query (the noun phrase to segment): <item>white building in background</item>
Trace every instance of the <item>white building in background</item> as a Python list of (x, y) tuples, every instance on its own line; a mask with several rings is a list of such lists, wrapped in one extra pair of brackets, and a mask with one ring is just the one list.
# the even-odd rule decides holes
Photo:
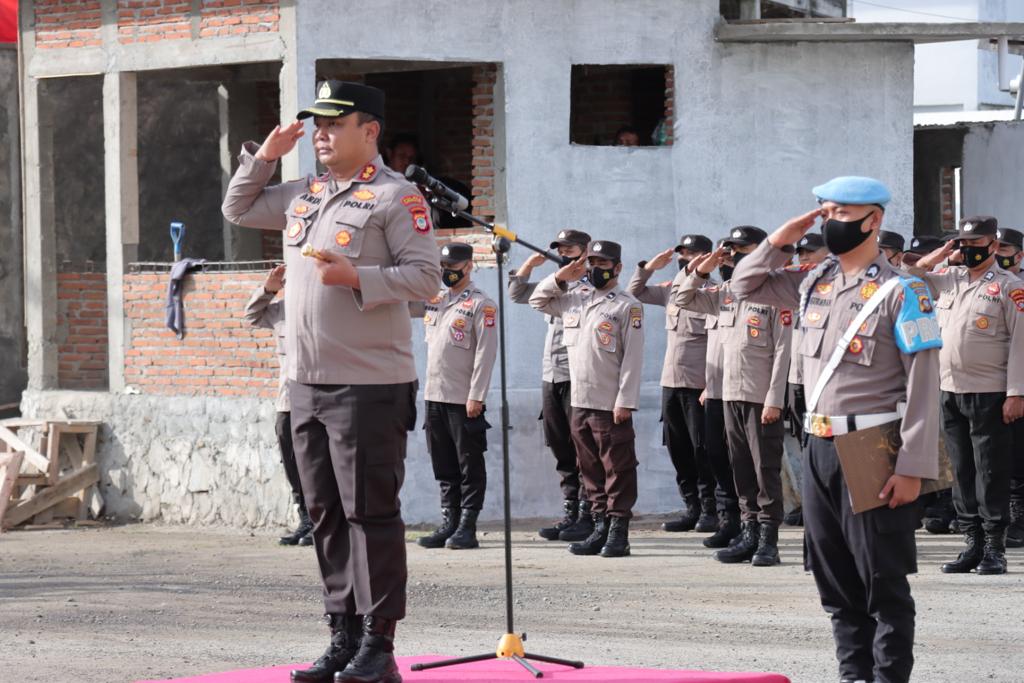
[[(998, 84), (997, 53), (980, 40), (915, 45), (914, 106), (915, 113), (943, 112), (966, 112), (1014, 108), (1014, 98), (1011, 94), (1000, 90)], [(859, 22), (917, 22), (940, 23), (973, 22), (1024, 22), (1024, 0), (848, 0), (847, 15)], [(1008, 62), (1009, 72), (1014, 78), (1021, 72), (1021, 56), (1010, 55)]]

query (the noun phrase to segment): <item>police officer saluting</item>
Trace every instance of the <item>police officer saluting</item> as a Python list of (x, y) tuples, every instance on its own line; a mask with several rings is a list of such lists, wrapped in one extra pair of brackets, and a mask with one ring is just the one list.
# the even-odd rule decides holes
[[(938, 333), (926, 284), (915, 278), (903, 277), (878, 250), (877, 235), (890, 194), (881, 182), (869, 178), (841, 177), (813, 189), (822, 207), (786, 222), (737, 267), (732, 284), (735, 295), (782, 307), (799, 307), (802, 326), (801, 358), (805, 385), (810, 388), (808, 426), (812, 425), (802, 481), (806, 560), (815, 578), (823, 608), (831, 617), (842, 681), (908, 682), (912, 670), (915, 608), (906, 575), (917, 571), (914, 532), (919, 516), (915, 502), (923, 479), (938, 476)], [(854, 514), (832, 437), (900, 419), (901, 444), (893, 474), (878, 495), (889, 505)], [(833, 255), (817, 267), (785, 266), (789, 257), (780, 248), (798, 240), (820, 217), (825, 219), (822, 234)]]
[[(593, 532), (592, 509), (581, 481), (576, 449), (571, 434), (571, 388), (568, 355), (563, 339), (562, 318), (545, 314), (548, 329), (546, 333), (542, 366), (542, 407), (541, 416), (545, 441), (554, 456), (562, 494), (564, 517), (552, 525), (540, 529), (539, 534), (543, 539), (570, 542), (583, 541)], [(547, 260), (543, 255), (533, 254), (515, 271), (509, 274), (509, 298), (516, 303), (528, 303), (538, 284), (529, 282), (532, 271)], [(559, 232), (550, 245), (561, 257), (576, 260), (584, 254), (591, 239), (587, 233), (577, 230), (567, 229)], [(571, 289), (584, 283), (578, 281), (566, 284)]]
[[(910, 272), (924, 279), (938, 296), (936, 306), (943, 342), (940, 359), (943, 425), (947, 447), (954, 470), (953, 496), (960, 531), (964, 533), (966, 546), (957, 559), (942, 566), (943, 573), (1005, 574), (1005, 535), (1009, 520), (1009, 500), (1013, 453), (1012, 424), (1024, 415), (1024, 287), (1014, 275), (995, 265), (998, 223), (994, 217), (978, 216), (962, 219), (957, 237), (919, 261)], [(959, 251), (965, 265), (928, 272), (955, 249)]]
[(419, 539), (419, 545), (429, 548), (469, 549), (480, 546), (476, 537), (476, 521), (484, 502), (487, 478), (484, 457), (487, 424), (484, 417), (485, 401), (497, 352), (496, 304), (471, 281), (473, 249), (469, 244), (452, 242), (441, 248), (442, 283), (448, 288), (426, 303), (423, 319), (428, 353), (425, 389), (427, 441), (435, 476), (441, 487), (442, 524), (434, 533)]
[[(628, 527), (637, 495), (635, 440), (632, 412), (638, 408), (643, 354), (643, 306), (632, 296), (618, 289), (617, 282), (622, 268), (620, 244), (608, 241), (593, 241), (584, 256), (565, 266), (539, 283), (530, 300), (530, 305), (540, 311), (562, 318), (572, 386), (572, 430), (581, 472), (593, 510), (594, 530), (588, 538), (569, 547), (572, 554), (614, 557), (629, 555)], [(590, 283), (570, 290), (569, 283), (579, 281), (586, 274)]]
[(879, 248), (893, 267), (898, 268), (903, 268), (903, 255), (905, 248), (905, 238), (900, 234), (896, 232), (885, 230), (880, 230), (878, 238)]
[(299, 119), (314, 117), (313, 142), (319, 162), (329, 170), (323, 175), (267, 187), (280, 157), (291, 151), (304, 132), (301, 120), (274, 130), (260, 147), (246, 142), (222, 205), (223, 214), (235, 224), (284, 232), (284, 254), (289, 281), (285, 297), (289, 387), (294, 445), (302, 487), (311, 519), (331, 632), (329, 649), (308, 669), (292, 672), (292, 681), (359, 683), (401, 681), (392, 652), (396, 622), (405, 616), (407, 568), (399, 492), (403, 479), (407, 432), (414, 427), (416, 383), (408, 302), (428, 300), (438, 290), (440, 270), (427, 204), (415, 187), (385, 166), (377, 150), (384, 110), (384, 93), (374, 87), (327, 80), (318, 86), (316, 104), (298, 114)]
[[(1011, 426), (1013, 443), (1013, 471), (1011, 481), (1010, 504), (1010, 523), (1007, 529), (1006, 544), (1008, 548), (1024, 547), (1024, 418), (1013, 422)], [(1013, 275), (1023, 283), (1022, 262), (1024, 255), (1024, 234), (1019, 230), (1001, 227), (997, 233), (998, 243), (996, 260), (999, 266)]]

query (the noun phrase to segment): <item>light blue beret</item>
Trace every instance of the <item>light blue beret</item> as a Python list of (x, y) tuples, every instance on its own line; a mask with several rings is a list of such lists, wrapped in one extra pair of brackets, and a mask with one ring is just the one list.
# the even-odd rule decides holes
[(842, 176), (833, 179), (812, 189), (814, 194), (820, 201), (831, 201), (841, 204), (864, 205), (876, 204), (884, 207), (891, 200), (891, 194), (887, 187), (881, 182), (872, 178), (856, 176)]

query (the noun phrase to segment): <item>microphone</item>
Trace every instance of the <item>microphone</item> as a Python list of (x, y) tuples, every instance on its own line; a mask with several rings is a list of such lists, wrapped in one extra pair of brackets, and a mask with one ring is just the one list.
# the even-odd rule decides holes
[(429, 174), (425, 169), (417, 165), (409, 165), (405, 172), (405, 177), (409, 180), (428, 189), (434, 195), (450, 203), (452, 211), (466, 211), (469, 206), (469, 200)]

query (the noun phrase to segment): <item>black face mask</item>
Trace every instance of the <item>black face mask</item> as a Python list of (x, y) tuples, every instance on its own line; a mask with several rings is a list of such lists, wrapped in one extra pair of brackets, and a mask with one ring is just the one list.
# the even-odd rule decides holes
[(987, 260), (990, 255), (989, 249), (992, 243), (988, 245), (980, 246), (962, 246), (958, 248), (963, 259), (963, 264), (970, 269), (976, 268)]
[(593, 265), (588, 271), (588, 279), (593, 286), (598, 289), (602, 289), (607, 286), (609, 282), (615, 278), (614, 267), (610, 268), (601, 268)]
[[(997, 261), (1000, 267), (1004, 269), (1009, 270), (1013, 268), (1017, 265), (1015, 261), (1016, 254), (1012, 256), (997, 256)], [(1021, 252), (1017, 252), (1018, 254)]]
[(455, 270), (444, 268), (442, 274), (442, 284), (449, 288), (458, 284), (465, 277), (466, 273), (460, 270)]
[(869, 238), (871, 233), (866, 233), (861, 230), (863, 224), (872, 214), (870, 213), (861, 219), (853, 221), (841, 221), (834, 219), (827, 219), (822, 228), (822, 233), (826, 245), (833, 254), (840, 255), (850, 252)]
[(684, 271), (690, 262), (690, 260), (686, 259), (677, 259), (677, 263), (680, 271)]
[(723, 264), (718, 267), (721, 278), (722, 277), (723, 281), (727, 281), (731, 279), (735, 267)]

